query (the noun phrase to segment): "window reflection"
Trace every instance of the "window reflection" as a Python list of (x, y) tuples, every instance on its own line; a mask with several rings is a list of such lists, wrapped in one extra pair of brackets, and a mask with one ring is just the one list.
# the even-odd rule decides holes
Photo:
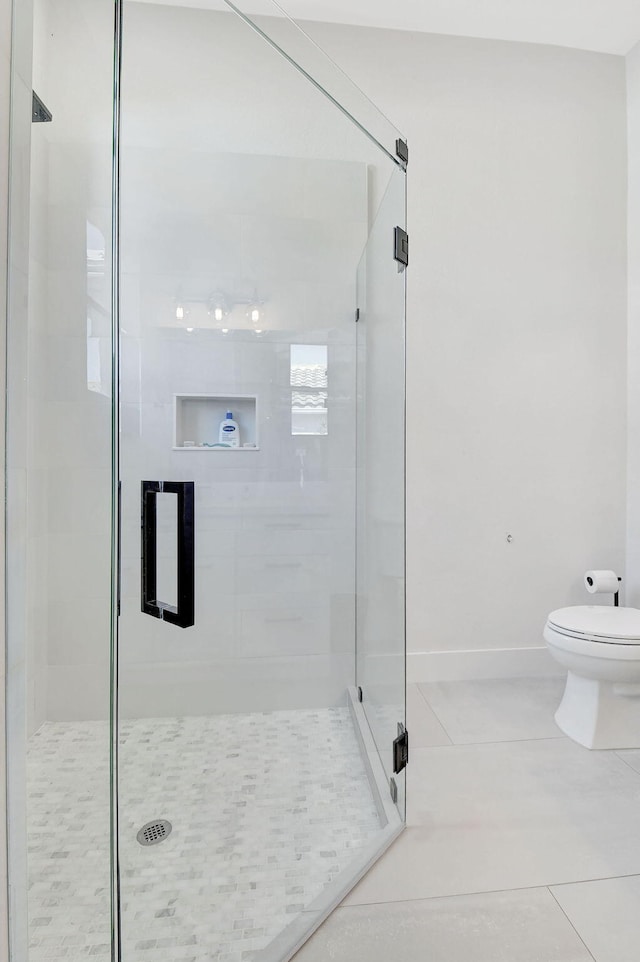
[(292, 344), (290, 350), (290, 383), (292, 388), (291, 401), (291, 435), (328, 435), (328, 412), (327, 408), (328, 394), (328, 350), (326, 345), (302, 345)]

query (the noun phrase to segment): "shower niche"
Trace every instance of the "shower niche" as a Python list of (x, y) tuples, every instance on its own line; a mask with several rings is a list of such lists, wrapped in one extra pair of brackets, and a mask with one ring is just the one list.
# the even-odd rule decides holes
[[(254, 451), (258, 449), (258, 425), (257, 420), (258, 398), (254, 395), (218, 395), (196, 394), (175, 394), (174, 399), (174, 432), (173, 449), (223, 452), (238, 451)], [(219, 431), (221, 422), (225, 419), (227, 412), (231, 412), (238, 425), (239, 439), (239, 448), (224, 447), (219, 444)]]

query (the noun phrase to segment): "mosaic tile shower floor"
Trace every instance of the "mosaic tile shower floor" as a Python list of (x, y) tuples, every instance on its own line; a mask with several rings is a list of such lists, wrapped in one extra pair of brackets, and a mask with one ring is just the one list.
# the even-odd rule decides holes
[[(123, 910), (123, 962), (248, 962), (333, 880), (381, 828), (349, 713), (347, 708), (194, 718), (146, 719), (121, 723), (120, 776), (121, 883)], [(30, 962), (109, 960), (109, 897), (108, 726), (99, 722), (79, 723), (45, 723), (32, 738), (28, 758), (28, 793)], [(166, 818), (173, 824), (172, 834), (158, 845), (142, 848), (135, 839), (139, 827), (155, 818)]]

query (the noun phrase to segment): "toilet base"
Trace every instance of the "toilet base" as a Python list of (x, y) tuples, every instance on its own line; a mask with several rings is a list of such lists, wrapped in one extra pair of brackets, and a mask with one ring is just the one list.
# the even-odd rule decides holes
[(609, 749), (640, 748), (640, 684), (619, 684), (582, 677), (569, 671), (564, 696), (555, 716), (555, 720), (560, 729), (570, 738), (589, 749)]

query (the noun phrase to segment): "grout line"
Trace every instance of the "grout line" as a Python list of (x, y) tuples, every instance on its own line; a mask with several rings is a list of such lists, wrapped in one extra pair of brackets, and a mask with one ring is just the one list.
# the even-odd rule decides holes
[(565, 886), (588, 884), (594, 882), (602, 882), (623, 879), (631, 879), (636, 878), (640, 879), (640, 871), (614, 876), (607, 876), (585, 879), (581, 879), (573, 881), (554, 883), (550, 883), (550, 887), (557, 888)]
[[(601, 882), (632, 878), (640, 878), (640, 872), (635, 872), (629, 874), (574, 880), (562, 882), (541, 883), (533, 885), (516, 886), (511, 888), (481, 889), (449, 894), (431, 895), (405, 899), (384, 900), (349, 904), (341, 903), (340, 908), (346, 909), (372, 907), (386, 905), (394, 905), (406, 903), (462, 898), (484, 895), (506, 894), (512, 892), (524, 892), (555, 888), (563, 886)], [(407, 825), (405, 833), (416, 826)]]
[(637, 775), (640, 776), (640, 771), (629, 763), (624, 756), (619, 753), (623, 750), (613, 750), (612, 753), (614, 755), (620, 760), (632, 771)]
[(433, 710), (426, 697), (422, 691), (419, 683), (410, 683), (416, 690), (419, 696), (422, 700), (428, 709), (433, 712)]
[(549, 741), (555, 742), (560, 741), (568, 741), (566, 736), (561, 734), (556, 736), (544, 736), (540, 737), (497, 740), (481, 742), (460, 742), (449, 745), (415, 746), (413, 751), (435, 750), (451, 748), (466, 748), (499, 745), (534, 743)]
[(410, 688), (414, 686), (420, 696), (424, 701), (427, 707), (431, 708), (420, 686), (420, 683), (414, 682), (416, 683), (409, 683)]
[(575, 925), (556, 897), (550, 886), (545, 887), (562, 913), (589, 955), (591, 959), (597, 962), (596, 958), (591, 951), (588, 945)]
[(452, 746), (455, 744), (444, 723), (434, 708), (430, 703), (423, 691), (422, 691), (420, 683), (415, 683), (419, 693), (428, 709), (430, 710), (440, 725), (447, 737), (450, 741)]
[[(414, 683), (418, 689), (430, 711), (432, 712), (449, 738), (453, 746), (470, 745), (497, 744), (506, 744), (516, 742), (539, 741), (566, 738), (560, 731), (558, 735), (546, 736), (539, 738), (528, 738), (502, 739), (492, 740), (488, 742), (456, 742), (448, 731), (444, 722), (433, 705), (429, 701), (426, 695), (422, 690), (421, 685), (430, 683)], [(433, 746), (436, 747), (444, 747), (442, 746)]]
[[(503, 894), (511, 892), (523, 892), (543, 889), (547, 887), (543, 884), (539, 885), (525, 886), (513, 888), (503, 888), (484, 890), (473, 890), (460, 893), (454, 893), (438, 895), (434, 895), (389, 901), (344, 904), (340, 907), (346, 909), (372, 907), (383, 905), (394, 905), (404, 903), (408, 903), (428, 901), (436, 901), (446, 899), (468, 898), (477, 895), (490, 895)], [(412, 826), (407, 826), (408, 831)]]

